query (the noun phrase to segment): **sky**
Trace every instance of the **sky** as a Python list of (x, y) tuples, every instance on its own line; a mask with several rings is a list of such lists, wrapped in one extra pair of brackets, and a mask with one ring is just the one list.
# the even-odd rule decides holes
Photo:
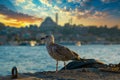
[(97, 25), (95, 26), (107, 25), (110, 27), (117, 25), (120, 27), (120, 0), (0, 0), (0, 22), (4, 23), (6, 25), (19, 27), (23, 26), (22, 27), (27, 25), (34, 24), (40, 25), (44, 20), (45, 18), (49, 16), (50, 17), (55, 21), (55, 14), (58, 13), (58, 23), (59, 25), (63, 25), (66, 23), (68, 23), (72, 18), (72, 24), (76, 24), (77, 25), (82, 24), (86, 26), (89, 25)]

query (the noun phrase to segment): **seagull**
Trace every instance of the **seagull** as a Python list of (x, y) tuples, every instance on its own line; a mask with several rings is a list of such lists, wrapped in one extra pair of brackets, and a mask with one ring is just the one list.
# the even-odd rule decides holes
[(52, 35), (48, 35), (40, 39), (45, 41), (47, 50), (49, 54), (52, 58), (56, 60), (56, 72), (58, 72), (58, 61), (63, 61), (64, 63), (65, 71), (66, 69), (66, 65), (65, 61), (74, 60), (81, 60), (80, 56), (75, 52), (69, 49), (68, 48), (61, 45), (55, 43), (54, 36)]

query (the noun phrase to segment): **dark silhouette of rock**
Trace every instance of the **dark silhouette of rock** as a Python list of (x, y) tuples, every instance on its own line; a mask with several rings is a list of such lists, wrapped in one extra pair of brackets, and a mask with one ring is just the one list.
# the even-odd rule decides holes
[[(94, 59), (83, 59), (79, 61), (73, 61), (67, 64), (66, 67), (67, 70), (77, 69), (84, 68), (98, 68), (106, 66), (105, 65), (105, 64), (101, 62)], [(66, 68), (64, 67), (60, 70), (64, 70)]]

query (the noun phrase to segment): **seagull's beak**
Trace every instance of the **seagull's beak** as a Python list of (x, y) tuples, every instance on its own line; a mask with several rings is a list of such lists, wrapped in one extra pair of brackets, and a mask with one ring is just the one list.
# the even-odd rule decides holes
[(44, 37), (40, 39), (42, 40), (46, 39), (44, 38)]
[(43, 37), (42, 36), (41, 40), (44, 40), (49, 37), (47, 36)]

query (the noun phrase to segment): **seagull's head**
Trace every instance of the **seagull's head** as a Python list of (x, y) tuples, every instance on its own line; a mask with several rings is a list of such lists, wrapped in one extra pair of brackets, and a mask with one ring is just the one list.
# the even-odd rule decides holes
[(54, 36), (52, 35), (46, 35), (45, 37), (41, 38), (41, 40), (45, 40), (45, 41), (47, 44), (54, 43)]

